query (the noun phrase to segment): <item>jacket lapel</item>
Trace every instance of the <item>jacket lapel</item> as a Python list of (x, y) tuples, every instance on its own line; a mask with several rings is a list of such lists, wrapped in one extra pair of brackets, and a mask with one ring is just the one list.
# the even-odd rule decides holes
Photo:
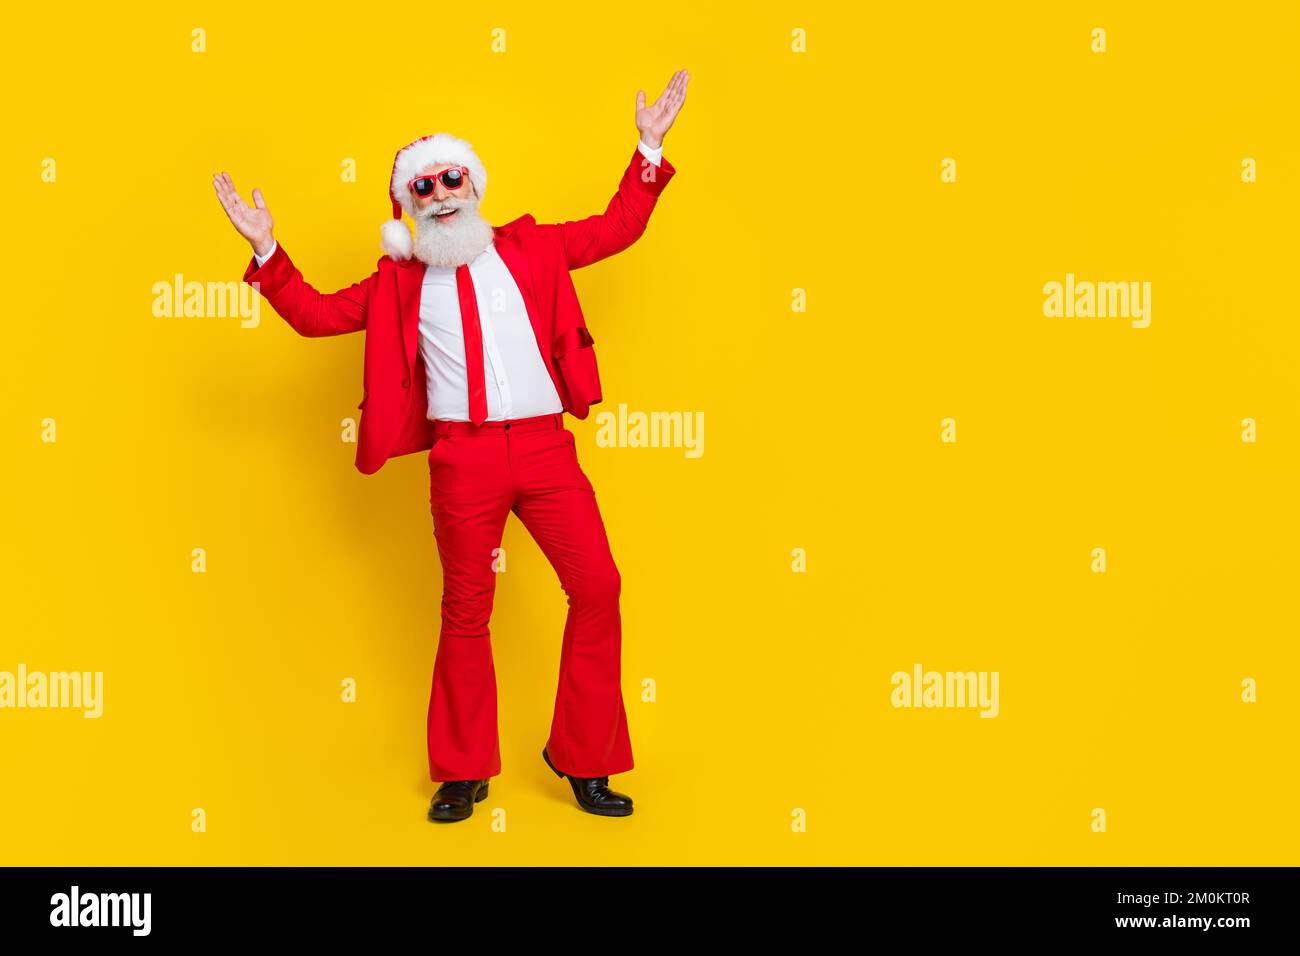
[(541, 311), (537, 305), (531, 272), (526, 255), (518, 241), (517, 235), (513, 229), (505, 229), (497, 228), (495, 238), (495, 246), (498, 253), (512, 275), (524, 299), (529, 319), (534, 331), (535, 336), (544, 356), (551, 355), (551, 343), (548, 335), (541, 325)]
[(397, 264), (395, 271), (395, 279), (397, 286), (397, 299), (400, 317), (406, 367), (408, 377), (413, 377), (415, 357), (418, 343), (419, 312), (424, 273), (424, 265), (420, 260), (412, 258)]
[[(529, 320), (543, 355), (549, 358), (553, 347), (548, 335), (541, 325), (541, 311), (537, 306), (530, 268), (524, 251), (518, 241), (514, 225), (521, 220), (531, 220), (531, 216), (524, 216), (504, 226), (494, 228), (494, 243), (498, 253), (512, 275), (524, 299)], [(425, 270), (424, 263), (414, 257), (395, 264), (395, 278), (407, 374), (412, 377), (418, 345), (420, 303)]]

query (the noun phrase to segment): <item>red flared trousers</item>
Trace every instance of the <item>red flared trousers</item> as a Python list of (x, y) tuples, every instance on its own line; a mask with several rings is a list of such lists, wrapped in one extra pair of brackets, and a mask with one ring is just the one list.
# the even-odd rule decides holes
[(435, 438), (429, 453), (431, 510), (444, 581), (441, 608), (441, 628), (432, 681), (427, 728), (430, 777), (435, 781), (488, 778), (500, 774), (496, 684), (489, 630), (501, 541), (508, 514), (517, 515), (555, 569), (568, 600), (553, 718), (546, 746), (551, 762), (564, 773), (581, 777), (613, 775), (634, 768), (620, 680), (621, 624), (619, 605), (621, 578), (614, 562), (592, 486), (578, 464), (575, 440), (559, 413), (505, 422), (434, 422)]

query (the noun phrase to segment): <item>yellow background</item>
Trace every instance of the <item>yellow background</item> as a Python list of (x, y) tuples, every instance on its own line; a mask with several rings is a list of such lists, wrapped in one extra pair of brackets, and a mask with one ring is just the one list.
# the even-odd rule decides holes
[[(3, 42), (6, 315), (2, 356), (4, 670), (103, 670), (106, 714), (0, 710), (0, 862), (7, 864), (1294, 864), (1299, 357), (1295, 268), (1300, 129), (1295, 122), (1297, 21), (1269, 6), (1037, 4), (976, 11), (961, 3), (852, 11), (848, 4), (582, 4), (363, 6), (340, 4), (22, 5)], [(212, 196), (211, 173), (227, 169), (243, 194), (262, 187), (284, 247), (320, 290), (349, 285), (374, 269), (393, 152), (417, 136), (443, 129), (470, 139), (488, 168), (487, 218), (569, 219), (602, 210), (635, 144), (634, 98), (685, 65), (693, 81), (664, 155), (679, 169), (639, 244), (575, 276), (601, 361), (607, 409), (704, 412), (706, 452), (596, 447), (594, 419), (571, 421), (623, 575), (624, 683), (637, 769), (611, 781), (637, 801), (629, 820), (585, 815), (539, 757), (550, 722), (565, 602), (553, 573), (517, 520), (510, 521), (492, 628), (500, 689), (503, 773), (469, 822), (430, 825), (424, 721), (441, 594), (423, 455), (399, 458), (365, 478), (338, 430), (360, 400), (363, 335), (301, 339), (266, 306), (256, 330), (230, 319), (154, 318), (154, 282), (238, 280), (250, 256)], [(1001, 673), (1001, 716), (890, 707), (890, 674), (913, 666)], [(1152, 282), (1152, 323), (1043, 317), (1043, 283), (1078, 278)], [(1107, 548), (1109, 573), (1090, 572), (1092, 548)], [(358, 680), (358, 703), (339, 702), (343, 678)], [(207, 574), (190, 572), (193, 547), (207, 548)], [(957, 159), (958, 182), (940, 183), (942, 158)], [(1092, 28), (1107, 29), (1108, 52), (1090, 52)], [(1258, 680), (1258, 704), (1239, 700), (1245, 677)], [(807, 573), (791, 573), (791, 549), (807, 549)], [(791, 52), (791, 29), (807, 29), (807, 53)], [(1245, 417), (1258, 421), (1258, 444), (1239, 439)], [(44, 417), (57, 420), (57, 444), (39, 440)], [(1246, 156), (1258, 160), (1258, 183), (1240, 181)], [(1107, 810), (1108, 832), (1091, 832), (1092, 808)], [(793, 288), (807, 289), (807, 313), (791, 312)], [(207, 52), (190, 52), (193, 28), (207, 30)], [(194, 807), (206, 809), (207, 833), (190, 832)], [(492, 29), (506, 30), (506, 53), (490, 52)], [(57, 182), (40, 181), (44, 158), (57, 160)], [(959, 441), (939, 442), (949, 416)]]

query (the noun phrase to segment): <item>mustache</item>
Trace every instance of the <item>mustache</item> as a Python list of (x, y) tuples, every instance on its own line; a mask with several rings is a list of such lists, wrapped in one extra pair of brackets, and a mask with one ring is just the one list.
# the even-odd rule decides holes
[(424, 219), (432, 219), (438, 215), (460, 209), (472, 208), (477, 205), (477, 199), (465, 199), (450, 197), (439, 202), (435, 202), (419, 212), (420, 217)]

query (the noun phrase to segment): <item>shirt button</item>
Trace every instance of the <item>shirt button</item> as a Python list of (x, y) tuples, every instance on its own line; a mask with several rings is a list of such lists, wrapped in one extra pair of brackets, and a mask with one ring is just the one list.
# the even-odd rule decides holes
[(409, 378), (404, 378), (401, 383), (402, 388), (409, 388)]
[(507, 423), (504, 426), (505, 431), (510, 429), (510, 425), (511, 424)]

